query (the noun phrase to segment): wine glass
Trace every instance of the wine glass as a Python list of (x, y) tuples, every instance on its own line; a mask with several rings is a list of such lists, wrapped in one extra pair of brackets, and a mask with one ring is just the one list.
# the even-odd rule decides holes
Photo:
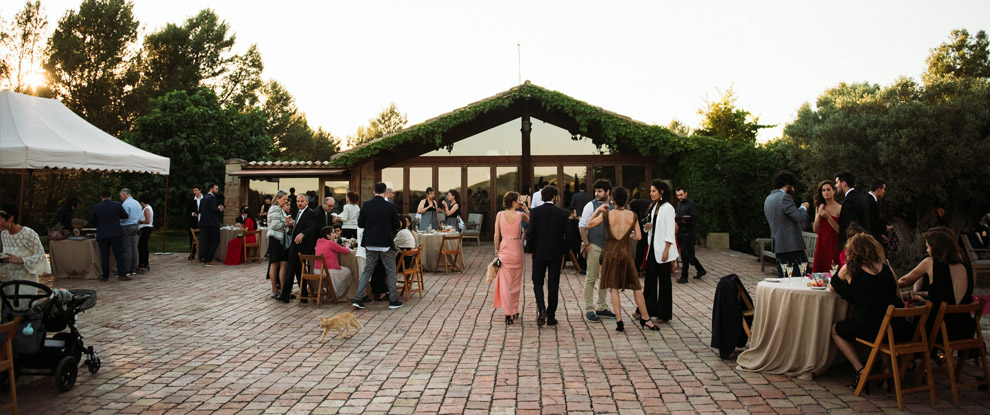
[(808, 268), (809, 264), (807, 261), (803, 261), (799, 263), (798, 273), (800, 277), (804, 277), (808, 272)]
[(784, 272), (784, 277), (791, 277), (793, 269), (793, 265), (790, 263), (786, 263), (786, 262), (781, 264), (781, 267)]
[(831, 265), (831, 275), (833, 278), (836, 274), (838, 270), (838, 263), (833, 262)]

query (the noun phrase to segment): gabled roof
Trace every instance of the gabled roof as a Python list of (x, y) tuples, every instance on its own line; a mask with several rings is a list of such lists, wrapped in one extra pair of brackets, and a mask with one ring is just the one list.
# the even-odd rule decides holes
[(641, 122), (570, 97), (560, 92), (549, 90), (526, 81), (521, 85), (386, 136), (336, 154), (330, 160), (331, 165), (349, 167), (366, 161), (378, 156), (388, 158), (393, 163), (444, 147), (453, 145), (457, 141), (525, 115), (529, 115), (567, 130), (577, 139), (588, 137), (598, 146), (606, 146), (621, 153), (638, 154), (646, 157), (672, 154), (685, 148), (686, 142), (666, 128)]

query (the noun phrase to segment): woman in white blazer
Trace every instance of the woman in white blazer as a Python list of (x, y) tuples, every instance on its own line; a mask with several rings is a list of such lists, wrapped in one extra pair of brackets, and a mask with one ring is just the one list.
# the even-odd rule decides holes
[(647, 238), (648, 243), (644, 293), (647, 310), (651, 316), (656, 316), (660, 321), (667, 322), (672, 318), (672, 291), (671, 276), (674, 262), (678, 257), (675, 232), (675, 209), (671, 204), (672, 194), (668, 185), (660, 180), (653, 180), (651, 184), (650, 195), (652, 202), (648, 212), (648, 221), (644, 228), (648, 231)]

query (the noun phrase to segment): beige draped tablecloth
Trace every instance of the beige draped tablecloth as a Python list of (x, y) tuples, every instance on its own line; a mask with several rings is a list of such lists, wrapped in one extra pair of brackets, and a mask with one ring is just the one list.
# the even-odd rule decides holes
[[(56, 241), (50, 241), (50, 259), (53, 275), (57, 278), (67, 278), (96, 279), (100, 277), (102, 269), (99, 246), (96, 239), (76, 240), (65, 239)], [(111, 249), (110, 256), (110, 276), (116, 277), (116, 260)]]
[(759, 283), (756, 290), (755, 312), (749, 348), (738, 355), (737, 361), (739, 370), (774, 374), (782, 374), (803, 379), (810, 379), (825, 372), (832, 365), (838, 351), (831, 338), (831, 326), (834, 322), (844, 320), (851, 314), (851, 307), (830, 289), (814, 290), (807, 286), (808, 278), (786, 278), (774, 283), (771, 278)]
[[(235, 227), (231, 228), (224, 227), (220, 229), (220, 242), (216, 251), (215, 258), (220, 261), (224, 261), (229, 241), (235, 238), (239, 238), (243, 232), (241, 229)], [(260, 257), (265, 258), (267, 254), (268, 244), (267, 228), (261, 227), (257, 229), (261, 231), (260, 238)]]
[[(440, 248), (441, 243), (444, 236), (455, 236), (460, 234), (452, 231), (451, 233), (418, 233), (418, 243), (422, 245), (424, 251), (421, 258), (423, 266), (426, 271), (436, 272), (436, 262), (439, 255), (437, 252)], [(447, 249), (456, 249), (457, 245), (456, 241), (447, 241)]]
[(342, 286), (343, 282), (334, 281), (335, 291), (339, 302), (351, 302), (355, 297), (360, 276), (361, 269), (359, 269), (358, 261), (356, 255), (356, 251), (352, 250), (351, 252), (345, 254), (343, 253), (338, 253), (338, 260), (341, 267), (347, 267), (350, 271), (350, 280), (344, 293), (336, 291), (337, 287)]

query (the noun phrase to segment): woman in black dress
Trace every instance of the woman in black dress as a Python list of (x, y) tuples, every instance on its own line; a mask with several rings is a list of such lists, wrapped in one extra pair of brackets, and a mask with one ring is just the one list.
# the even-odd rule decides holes
[[(831, 289), (855, 307), (853, 317), (833, 324), (831, 335), (837, 346), (852, 364), (857, 373), (856, 381), (857, 385), (864, 366), (854, 347), (857, 337), (867, 340), (874, 340), (878, 334), (889, 305), (903, 307), (897, 287), (897, 282), (890, 267), (885, 264), (886, 260), (882, 246), (869, 234), (857, 234), (846, 242), (846, 264), (839, 270), (837, 278), (833, 278), (830, 285)], [(911, 334), (910, 328), (905, 320), (897, 319), (891, 322), (897, 339)]]
[[(930, 284), (928, 295), (929, 299), (934, 305), (926, 324), (926, 331), (930, 333), (942, 301), (951, 305), (972, 304), (974, 279), (971, 268), (964, 262), (953, 231), (944, 227), (936, 227), (926, 232), (924, 236), (929, 257), (925, 258), (910, 272), (898, 280), (898, 286), (903, 287), (911, 286), (924, 276)], [(969, 315), (954, 314), (946, 315), (944, 319), (950, 340), (958, 340), (972, 337), (975, 329), (973, 320)], [(939, 339), (928, 339), (934, 341)]]

